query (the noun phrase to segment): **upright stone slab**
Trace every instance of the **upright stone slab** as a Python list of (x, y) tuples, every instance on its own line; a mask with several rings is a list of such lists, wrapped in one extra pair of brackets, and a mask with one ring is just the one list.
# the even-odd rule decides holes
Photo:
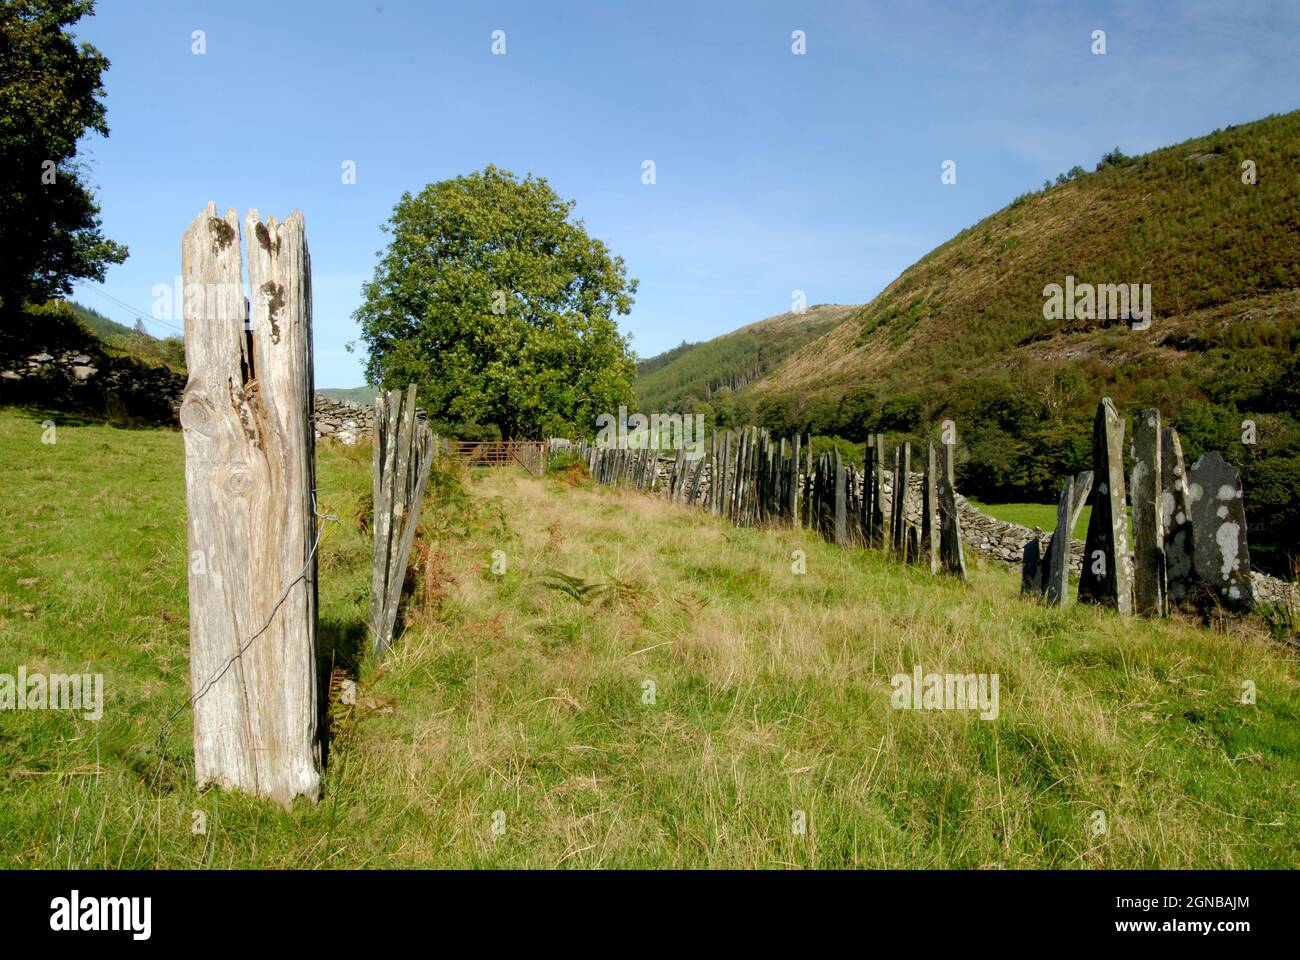
[(870, 543), (874, 546), (885, 546), (884, 492), (885, 466), (884, 456), (885, 438), (884, 434), (876, 433), (873, 451), (872, 472), (872, 501), (869, 518), (870, 530)]
[(835, 455), (834, 476), (834, 540), (837, 545), (843, 545), (847, 543), (847, 470), (840, 461), (840, 457), (837, 450)]
[(900, 553), (901, 533), (901, 526), (898, 522), (898, 510), (900, 502), (899, 490), (900, 486), (899, 481), (901, 467), (902, 445), (895, 447), (893, 468), (891, 476), (891, 484), (893, 492), (890, 504), (887, 532), (887, 547), (891, 553)]
[(806, 526), (811, 529), (814, 525), (811, 505), (812, 501), (813, 475), (814, 466), (813, 461), (813, 449), (811, 432), (809, 433), (805, 450), (805, 475), (803, 495), (804, 511), (804, 521)]
[(834, 464), (831, 454), (825, 453), (819, 459), (819, 474), (817, 496), (819, 519), (819, 528), (824, 539), (833, 542), (834, 534), (834, 487), (833, 470)]
[(1161, 506), (1165, 569), (1166, 598), (1169, 606), (1180, 606), (1187, 603), (1195, 578), (1193, 555), (1192, 515), (1180, 438), (1174, 428), (1165, 428), (1162, 432), (1161, 469)]
[(738, 446), (732, 480), (731, 501), (730, 513), (734, 525), (743, 525), (741, 494), (743, 490), (743, 483), (748, 455), (749, 430), (740, 430), (738, 437)]
[(936, 451), (934, 443), (930, 442), (927, 447), (925, 470), (923, 482), (923, 499), (921, 536), (922, 552), (932, 575), (938, 574), (940, 567), (940, 540), (938, 500), (938, 472)]
[(1165, 614), (1164, 589), (1165, 574), (1164, 541), (1162, 526), (1161, 457), (1161, 418), (1158, 409), (1146, 409), (1139, 412), (1134, 422), (1132, 450), (1133, 461), (1131, 486), (1134, 551), (1134, 611), (1142, 616), (1159, 617)]
[(1093, 444), (1094, 470), (1097, 486), (1085, 544), (1085, 552), (1078, 593), (1079, 600), (1115, 607), (1122, 614), (1132, 614), (1132, 580), (1129, 567), (1128, 526), (1123, 458), (1124, 421), (1120, 418), (1110, 398), (1103, 398), (1099, 403), (1094, 423)]
[[(1060, 557), (1062, 562), (1068, 566), (1070, 558), (1073, 532), (1092, 489), (1093, 479), (1093, 471), (1080, 472), (1073, 480), (1072, 494), (1066, 524), (1061, 527), (1059, 512), (1057, 528), (1049, 539), (1046, 549), (1040, 556), (1042, 590), (1045, 596), (1052, 577), (1056, 561), (1058, 540), (1062, 542)], [(1068, 584), (1068, 568), (1066, 574)]]
[(792, 456), (789, 465), (790, 473), (788, 487), (788, 509), (791, 525), (797, 528), (800, 524), (799, 505), (799, 494), (800, 490), (799, 473), (801, 449), (801, 437), (796, 433), (793, 440)]
[(758, 483), (759, 465), (761, 453), (760, 446), (761, 440), (760, 433), (757, 427), (753, 427), (747, 468), (745, 507), (744, 515), (748, 524), (755, 525), (758, 515), (758, 500), (759, 494)]
[(904, 442), (895, 450), (894, 493), (891, 505), (891, 550), (901, 556), (905, 556), (905, 546), (906, 508), (908, 496), (910, 469), (910, 442)]
[(1022, 570), (1021, 595), (1031, 595), (1036, 599), (1042, 591), (1042, 577), (1043, 567), (1041, 561), (1041, 553), (1042, 549), (1039, 537), (1036, 535), (1025, 544), (1022, 553)]
[(1042, 577), (1046, 602), (1050, 605), (1064, 606), (1069, 604), (1069, 548), (1073, 524), (1072, 505), (1079, 499), (1076, 495), (1076, 480), (1068, 477), (1063, 484), (1058, 503), (1057, 522), (1055, 531), (1049, 545), (1049, 561)]
[(811, 495), (810, 504), (811, 528), (824, 538), (826, 534), (826, 523), (824, 513), (825, 498), (824, 494), (826, 453), (817, 456), (811, 480)]
[(1231, 610), (1241, 612), (1250, 609), (1254, 601), (1251, 580), (1243, 495), (1239, 471), (1215, 450), (1204, 454), (1188, 471), (1187, 476), (1193, 539), (1193, 559), (1196, 578), (1219, 603)]
[(859, 507), (856, 483), (856, 471), (851, 465), (845, 464), (846, 486), (846, 521), (850, 542), (854, 539), (858, 530), (858, 513)]
[(686, 505), (693, 506), (696, 504), (704, 474), (705, 464), (705, 460), (702, 456), (697, 459), (691, 472), (691, 478), (686, 497)]
[(966, 580), (967, 576), (959, 517), (955, 497), (955, 444), (945, 442), (940, 448), (942, 452), (939, 476), (938, 502), (940, 522), (940, 557), (944, 570)]

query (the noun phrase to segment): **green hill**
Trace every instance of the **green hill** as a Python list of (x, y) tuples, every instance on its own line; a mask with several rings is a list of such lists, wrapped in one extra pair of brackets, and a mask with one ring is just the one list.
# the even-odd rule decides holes
[(99, 339), (107, 342), (114, 336), (129, 337), (135, 333), (132, 328), (112, 320), (92, 308), (83, 305), (75, 301), (67, 301), (69, 307), (78, 320)]
[(175, 370), (184, 370), (185, 364), (183, 339), (179, 336), (157, 338), (141, 329), (135, 329), (114, 321), (95, 310), (74, 301), (66, 301), (68, 307), (77, 320), (113, 353), (128, 355), (151, 365), (164, 364)]
[[(795, 352), (739, 397), (740, 414), (781, 431), (799, 429), (860, 439), (879, 430), (922, 439), (947, 417), (959, 425), (962, 488), (985, 500), (1053, 501), (1060, 476), (1086, 467), (1091, 418), (1099, 397), (1111, 396), (1123, 412), (1156, 405), (1182, 432), (1189, 457), (1216, 448), (1243, 468), (1253, 547), (1293, 550), (1300, 539), (1300, 420), (1300, 362), (1300, 112), (1232, 127), (1133, 159), (1109, 153), (1096, 171), (1021, 197), (929, 253), (867, 305)], [(1045, 288), (1071, 278), (1079, 284), (1150, 284), (1151, 324), (1135, 330), (1121, 318), (1045, 318)], [(1243, 445), (1243, 420), (1254, 421), (1256, 443)], [(1252, 163), (1258, 182), (1243, 183), (1247, 161)], [(1273, 556), (1275, 567), (1288, 565), (1287, 557)]]
[(826, 332), (858, 308), (853, 306), (819, 305), (800, 313), (787, 313), (762, 320), (706, 342), (684, 343), (662, 354), (639, 362), (634, 387), (639, 408), (643, 411), (715, 411), (721, 424), (735, 423), (728, 415), (731, 395), (761, 377), (793, 352)]
[(318, 388), (316, 392), (332, 399), (347, 401), (368, 406), (374, 405), (377, 389), (373, 387), (363, 386), (352, 388)]

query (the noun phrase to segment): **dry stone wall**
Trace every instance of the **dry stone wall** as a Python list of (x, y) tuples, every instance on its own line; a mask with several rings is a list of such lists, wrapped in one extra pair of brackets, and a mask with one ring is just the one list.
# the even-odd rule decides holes
[[(179, 425), (178, 415), (187, 377), (164, 366), (148, 366), (128, 357), (118, 357), (89, 346), (76, 351), (43, 351), (0, 361), (0, 402), (46, 404), (60, 409), (95, 410), (128, 415), (135, 418), (168, 425)], [(314, 397), (316, 439), (332, 439), (348, 445), (370, 440), (374, 424), (374, 407), (331, 398), (318, 393)]]
[(328, 438), (349, 445), (371, 438), (374, 425), (374, 407), (333, 399), (318, 393), (314, 396), (315, 420), (315, 432), (317, 440)]
[(128, 357), (113, 356), (91, 346), (83, 349), (43, 351), (0, 360), (0, 403), (37, 404), (62, 409), (99, 410), (157, 423), (177, 423), (184, 377), (164, 366), (150, 367)]

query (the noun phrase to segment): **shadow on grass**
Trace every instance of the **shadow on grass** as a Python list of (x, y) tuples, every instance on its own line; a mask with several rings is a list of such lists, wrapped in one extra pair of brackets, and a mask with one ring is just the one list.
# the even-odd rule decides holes
[(369, 632), (365, 621), (357, 619), (321, 619), (318, 628), (318, 656), (317, 665), (320, 688), (326, 694), (321, 697), (320, 714), (320, 734), (323, 764), (328, 766), (330, 749), (334, 736), (332, 707), (338, 696), (336, 686), (346, 680), (359, 679), (361, 665), (365, 657)]
[(87, 409), (75, 410), (62, 410), (39, 405), (24, 404), (7, 407), (13, 412), (38, 424), (52, 420), (57, 427), (77, 427), (104, 426), (119, 429), (137, 431), (156, 431), (162, 429), (177, 429), (176, 424), (165, 424), (106, 411), (102, 412)]

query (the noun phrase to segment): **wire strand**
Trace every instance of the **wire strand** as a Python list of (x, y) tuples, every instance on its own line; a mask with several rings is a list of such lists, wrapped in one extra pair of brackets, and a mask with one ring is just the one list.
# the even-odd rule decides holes
[[(160, 773), (166, 736), (172, 724), (185, 710), (190, 708), (210, 690), (225, 674), (234, 663), (241, 658), (254, 641), (268, 630), (280, 608), (288, 598), (294, 587), (305, 579), (323, 538), (325, 527), (320, 525), (303, 568), (288, 584), (268, 615), (265, 623), (242, 643), (239, 647), (211, 677), (159, 726), (158, 744)], [(338, 516), (320, 514), (316, 508), (316, 491), (313, 490), (313, 516), (319, 520), (340, 523)]]

